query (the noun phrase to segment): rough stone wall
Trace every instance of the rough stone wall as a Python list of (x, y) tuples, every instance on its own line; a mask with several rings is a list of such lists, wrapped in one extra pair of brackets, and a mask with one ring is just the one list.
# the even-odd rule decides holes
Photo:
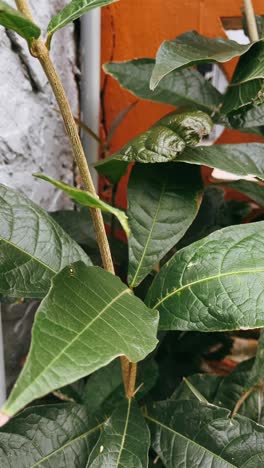
[[(33, 200), (49, 210), (55, 210), (65, 204), (65, 198), (50, 186), (33, 178), (31, 173), (42, 172), (51, 176), (72, 183), (72, 155), (60, 116), (56, 111), (57, 106), (46, 78), (37, 60), (30, 56), (26, 42), (13, 33), (0, 28), (0, 173), (0, 182), (21, 190)], [(56, 33), (53, 40), (51, 54), (61, 77), (74, 112), (78, 111), (78, 92), (76, 84), (76, 58), (73, 28), (70, 26)], [(36, 23), (45, 31), (50, 18), (68, 2), (64, 0), (31, 0), (30, 2)], [(11, 6), (15, 5), (14, 0), (8, 0)]]
[[(73, 182), (72, 155), (62, 121), (56, 110), (57, 106), (46, 78), (37, 60), (29, 55), (26, 42), (13, 33), (6, 31), (1, 27), (0, 32), (0, 182), (22, 191), (38, 204), (51, 211), (65, 207), (69, 204), (68, 200), (60, 193), (48, 184), (33, 178), (32, 173), (40, 172), (65, 181), (69, 183)], [(9, 390), (23, 364), (23, 360), (27, 352), (30, 339), (30, 331), (37, 303), (28, 303), (23, 305), (8, 305), (2, 306), (2, 311), (7, 387)], [(78, 112), (78, 89), (76, 83), (76, 58), (73, 28), (68, 27), (56, 33), (53, 40), (51, 53), (62, 80), (74, 113)], [(41, 26), (44, 32), (51, 17), (66, 4), (69, 0), (31, 0), (30, 2), (36, 23)], [(15, 6), (15, 1), (9, 0), (10, 6)]]

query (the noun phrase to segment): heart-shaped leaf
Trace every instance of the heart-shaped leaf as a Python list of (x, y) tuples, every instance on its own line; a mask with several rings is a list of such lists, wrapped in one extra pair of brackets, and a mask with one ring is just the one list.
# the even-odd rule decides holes
[(166, 76), (173, 71), (193, 66), (202, 63), (212, 63), (216, 62), (223, 63), (228, 61), (247, 52), (252, 45), (241, 45), (234, 41), (221, 38), (216, 38), (212, 39), (203, 36), (194, 31), (190, 31), (179, 36), (173, 40), (164, 42), (159, 49), (156, 59), (156, 64), (153, 71), (150, 83), (150, 87), (153, 91), (161, 80)]
[(104, 425), (93, 420), (89, 417), (85, 407), (71, 404), (61, 404), (59, 405), (53, 405), (32, 407), (25, 410), (9, 422), (7, 425), (0, 429), (0, 466), (12, 468), (55, 467), (71, 467), (86, 468), (87, 461), (90, 453), (99, 436), (101, 427)]
[(11, 7), (4, 1), (0, 0), (0, 24), (6, 28), (14, 31), (27, 40), (29, 44), (35, 39), (39, 38), (41, 32), (40, 28), (28, 19), (21, 13), (17, 10)]
[(168, 263), (164, 266), (156, 277), (149, 291), (146, 302), (150, 306), (160, 311), (160, 329), (165, 330), (181, 330), (216, 331), (247, 329), (264, 327), (264, 294), (263, 290), (264, 272), (264, 222), (245, 225), (234, 226), (220, 230), (201, 240), (196, 242), (176, 253)]
[(229, 410), (200, 402), (196, 400), (168, 401), (155, 404), (150, 410), (147, 419), (150, 423), (152, 438), (152, 447), (159, 456), (166, 468), (174, 468), (179, 466), (188, 467), (200, 467), (230, 468), (239, 467), (250, 468), (263, 466), (264, 460), (264, 427), (257, 424), (249, 419), (242, 416), (231, 418)]
[(173, 106), (188, 106), (207, 111), (211, 111), (217, 108), (221, 101), (222, 95), (197, 71), (193, 69), (189, 70), (183, 70), (178, 72), (172, 73), (164, 79), (160, 85), (153, 91), (150, 90), (149, 83), (155, 63), (154, 59), (145, 58), (147, 59), (140, 59), (124, 62), (113, 62), (104, 65), (104, 70), (118, 81), (122, 87), (128, 90), (136, 96), (140, 98), (172, 105)]
[(129, 224), (131, 228), (131, 235), (129, 239), (129, 258), (128, 281), (132, 288), (138, 285), (147, 275), (151, 270), (183, 236), (195, 218), (200, 204), (200, 194), (202, 190), (202, 183), (200, 177), (200, 172), (197, 168), (178, 164), (171, 163), (167, 164), (144, 165), (135, 164), (129, 181), (128, 192), (128, 210)]
[(131, 400), (128, 400), (120, 404), (119, 408), (115, 410), (110, 419), (105, 424), (100, 437), (89, 458), (87, 468), (112, 467), (118, 468), (129, 467), (133, 467), (148, 468), (148, 454), (150, 446), (150, 436), (149, 431), (142, 414), (136, 403)]
[(49, 293), (43, 301), (38, 311), (33, 329), (31, 349), (25, 366), (4, 408), (4, 412), (9, 415), (13, 415), (31, 401), (83, 377), (106, 365), (118, 356), (125, 355), (133, 362), (143, 360), (155, 347), (157, 343), (156, 334), (158, 322), (158, 313), (147, 308), (142, 301), (134, 296), (130, 289), (116, 277), (97, 267), (86, 267), (83, 263), (79, 262), (66, 268), (52, 279), (52, 287)]
[(103, 201), (96, 195), (96, 196), (86, 191), (81, 190), (64, 183), (55, 180), (47, 176), (34, 174), (35, 176), (48, 182), (52, 184), (70, 196), (73, 200), (81, 205), (86, 206), (92, 208), (97, 208), (112, 214), (117, 217), (121, 225), (128, 236), (129, 236), (130, 232), (126, 214), (122, 211), (108, 204)]
[(51, 278), (68, 264), (80, 260), (90, 265), (90, 261), (86, 254), (46, 212), (23, 195), (4, 185), (0, 185), (0, 293), (6, 296), (13, 297), (41, 298), (46, 295), (50, 287)]
[(52, 18), (48, 26), (49, 41), (54, 33), (58, 30), (64, 27), (70, 23), (76, 20), (85, 14), (93, 9), (102, 7), (110, 4), (119, 0), (72, 0), (69, 4), (64, 7), (57, 15)]

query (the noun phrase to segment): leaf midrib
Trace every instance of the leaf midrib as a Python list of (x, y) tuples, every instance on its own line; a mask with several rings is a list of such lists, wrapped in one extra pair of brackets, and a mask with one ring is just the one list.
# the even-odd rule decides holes
[(29, 258), (34, 260), (40, 264), (47, 269), (49, 269), (52, 273), (56, 274), (57, 272), (57, 271), (52, 269), (49, 265), (45, 264), (45, 263), (35, 256), (26, 251), (16, 244), (6, 239), (1, 237), (0, 240), (7, 244), (11, 246), (22, 253), (26, 256), (30, 257)]
[(105, 422), (102, 422), (93, 428), (83, 434), (80, 435), (73, 439), (72, 439), (61, 447), (57, 449), (43, 458), (39, 460), (28, 468), (35, 468), (39, 466), (41, 462), (42, 463), (48, 460), (59, 453), (60, 452), (66, 449), (70, 446), (83, 439), (87, 437), (98, 430), (103, 426)]
[(161, 203), (163, 197), (165, 192), (165, 188), (167, 184), (167, 179), (162, 185), (161, 191), (156, 210), (149, 233), (144, 249), (142, 253), (141, 259), (138, 265), (137, 269), (135, 273), (132, 281), (130, 285), (131, 288), (133, 288), (136, 282), (136, 280), (142, 266), (142, 264), (146, 255), (147, 250), (152, 237), (153, 231), (160, 211)]
[(262, 269), (250, 270), (246, 270), (234, 271), (220, 274), (209, 277), (206, 277), (201, 279), (184, 285), (168, 294), (164, 297), (153, 307), (154, 309), (158, 308), (161, 304), (170, 298), (186, 289), (190, 288), (195, 285), (227, 277), (235, 275), (249, 274), (264, 273), (264, 268)]
[[(125, 294), (131, 294), (131, 290), (127, 288), (117, 295), (112, 301), (108, 303), (94, 319), (88, 323), (88, 325), (71, 340), (51, 362), (36, 376), (34, 380), (32, 380), (29, 386), (28, 386), (20, 393), (18, 398), (21, 399), (25, 393), (27, 393), (34, 384), (38, 381), (40, 377), (44, 374), (52, 367), (55, 362), (59, 360), (62, 355), (77, 341), (79, 340), (80, 336), (84, 334), (93, 324), (97, 320), (117, 301)], [(6, 408), (7, 415), (8, 413), (8, 405)], [(9, 405), (12, 406), (12, 401)], [(50, 296), (48, 295), (46, 299)], [(26, 365), (24, 369), (26, 370)], [(23, 374), (22, 372), (21, 378)]]
[(171, 432), (181, 438), (198, 447), (203, 449), (205, 451), (210, 454), (214, 457), (219, 459), (222, 461), (226, 462), (230, 467), (231, 468), (237, 468), (237, 466), (229, 463), (228, 461), (211, 451), (202, 445), (178, 432), (168, 426), (165, 425), (159, 421), (147, 415), (146, 414), (145, 418), (169, 432)]
[(127, 436), (127, 432), (129, 419), (130, 415), (131, 407), (131, 399), (129, 399), (128, 402), (128, 406), (125, 423), (124, 431), (122, 437), (122, 439), (118, 456), (116, 466), (116, 468), (118, 468), (121, 458), (122, 453), (124, 448), (126, 436)]

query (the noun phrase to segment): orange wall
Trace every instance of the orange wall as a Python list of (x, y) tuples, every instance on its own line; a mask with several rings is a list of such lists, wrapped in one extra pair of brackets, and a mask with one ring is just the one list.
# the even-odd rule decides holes
[[(194, 29), (209, 37), (225, 36), (220, 19), (222, 17), (237, 17), (241, 15), (242, 0), (120, 0), (120, 1), (102, 9), (102, 63), (110, 61), (120, 61), (143, 57), (155, 57), (159, 45), (166, 39), (171, 39), (188, 30)], [(170, 106), (144, 101), (140, 101), (129, 114), (117, 130), (112, 142), (111, 152), (116, 151), (130, 139), (145, 130), (166, 113), (172, 110)], [(137, 99), (134, 96), (119, 87), (118, 83), (110, 77), (106, 77), (102, 72), (102, 137), (117, 114)], [(238, 132), (226, 131), (219, 141), (226, 142), (256, 141), (256, 137), (244, 135)], [(264, 15), (264, 0), (253, 0), (256, 13)], [(228, 76), (230, 77), (236, 62), (224, 66)], [(124, 197), (122, 190), (118, 197), (121, 204)]]

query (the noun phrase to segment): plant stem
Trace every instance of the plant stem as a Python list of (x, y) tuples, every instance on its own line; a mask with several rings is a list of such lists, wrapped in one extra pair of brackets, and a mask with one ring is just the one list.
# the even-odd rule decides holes
[[(42, 39), (32, 40), (30, 53), (39, 60), (51, 86), (59, 107), (72, 148), (75, 160), (78, 167), (84, 188), (94, 195), (97, 195), (91, 176), (76, 124), (67, 98), (63, 86), (59, 77), (50, 58), (49, 51)], [(102, 216), (101, 210), (97, 209), (91, 209), (91, 215), (104, 268), (110, 273), (115, 274), (113, 262)], [(34, 21), (32, 15), (29, 5), (27, 0), (15, 0), (18, 10), (32, 21)], [(121, 362), (125, 389), (128, 389), (129, 383), (129, 372), (126, 370), (130, 368), (130, 362), (126, 357), (122, 357)]]
[(244, 0), (244, 4), (245, 12), (247, 23), (249, 35), (251, 42), (257, 41), (260, 39), (259, 38), (256, 21), (252, 0)]

